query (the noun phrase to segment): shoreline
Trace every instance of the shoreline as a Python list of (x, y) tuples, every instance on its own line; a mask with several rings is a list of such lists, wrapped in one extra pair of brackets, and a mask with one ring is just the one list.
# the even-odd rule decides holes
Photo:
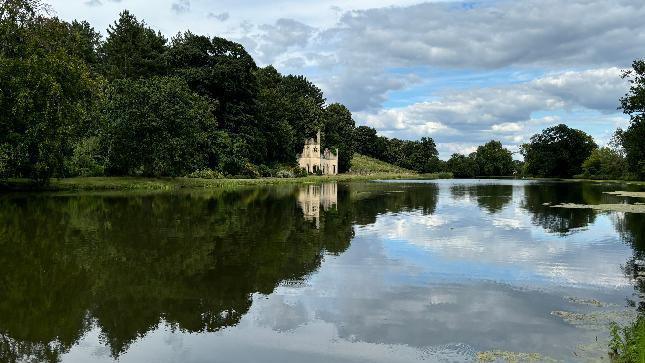
[[(58, 178), (51, 179), (49, 183), (44, 185), (39, 185), (28, 179), (10, 179), (0, 181), (0, 193), (7, 192), (38, 192), (77, 191), (128, 191), (145, 190), (168, 191), (183, 189), (209, 189), (238, 186), (272, 185), (285, 184), (309, 184), (331, 182), (373, 181), (378, 180), (426, 180), (449, 179), (469, 180), (484, 179), (515, 179), (510, 177), (485, 178), (481, 177), (471, 178), (455, 178), (449, 173), (416, 174), (412, 173), (376, 173), (372, 174), (340, 174), (332, 176), (310, 176), (298, 178), (282, 178), (272, 177), (252, 179), (231, 178), (213, 179), (206, 179), (182, 177), (171, 178), (167, 177), (156, 178), (148, 177), (92, 177)], [(645, 186), (645, 181), (609, 180), (586, 179), (574, 178), (570, 179), (554, 178), (532, 178), (518, 178), (518, 180), (525, 180), (567, 182), (582, 182), (622, 184), (641, 186)]]
[(451, 175), (447, 173), (423, 174), (391, 173), (362, 174), (340, 174), (332, 176), (310, 176), (298, 178), (278, 178), (274, 177), (251, 179), (237, 179), (233, 178), (213, 179), (204, 179), (183, 177), (171, 178), (119, 177), (79, 177), (73, 178), (51, 179), (49, 183), (44, 185), (39, 185), (27, 179), (11, 179), (0, 182), (0, 192), (38, 192), (67, 191), (136, 190), (157, 190), (200, 189), (218, 188), (232, 186), (270, 185), (285, 184), (306, 184), (331, 182), (371, 181), (386, 179), (410, 179), (419, 180), (452, 179)]

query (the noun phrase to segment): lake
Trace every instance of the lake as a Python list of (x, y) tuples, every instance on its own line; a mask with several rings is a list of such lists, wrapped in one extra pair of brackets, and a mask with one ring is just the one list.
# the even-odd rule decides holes
[(499, 358), (504, 352), (537, 353), (531, 357), (569, 361), (606, 358), (609, 322), (631, 322), (645, 292), (645, 214), (554, 208), (550, 205), (565, 202), (591, 204), (639, 201), (603, 193), (638, 188), (617, 184), (507, 180), (441, 180), (437, 181), (398, 181), (313, 185), (290, 185), (168, 192), (37, 193), (0, 195), (0, 361), (119, 362), (454, 362)]

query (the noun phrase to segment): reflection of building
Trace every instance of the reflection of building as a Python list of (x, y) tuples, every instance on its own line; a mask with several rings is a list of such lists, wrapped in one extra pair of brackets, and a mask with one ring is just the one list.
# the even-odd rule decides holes
[(328, 184), (316, 185), (309, 185), (299, 190), (298, 203), (303, 212), (305, 219), (316, 223), (316, 228), (320, 228), (320, 209), (326, 211), (337, 205), (337, 184), (333, 183), (326, 183)]
[(321, 150), (321, 134), (319, 130), (315, 141), (313, 138), (305, 140), (305, 143), (302, 154), (297, 155), (299, 166), (304, 169), (309, 173), (316, 173), (319, 171), (325, 175), (334, 175), (338, 174), (338, 150), (337, 148), (335, 154), (331, 151), (329, 149)]

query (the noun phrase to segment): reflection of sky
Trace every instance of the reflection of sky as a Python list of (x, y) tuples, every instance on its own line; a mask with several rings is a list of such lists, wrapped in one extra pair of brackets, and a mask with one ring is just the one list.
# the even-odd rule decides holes
[[(508, 180), (513, 196), (502, 208), (492, 212), (478, 206), (476, 195), (453, 196), (450, 191), (451, 182), (440, 182), (438, 203), (433, 215), (412, 211), (379, 215), (373, 224), (356, 228), (356, 235), (349, 249), (338, 256), (326, 256), (319, 270), (300, 286), (281, 285), (271, 295), (254, 294), (253, 305), (238, 326), (208, 334), (189, 334), (162, 328), (140, 340), (121, 358), (121, 362), (303, 362), (356, 362), (471, 361), (477, 351), (494, 349), (539, 352), (552, 357), (569, 361), (576, 346), (593, 342), (606, 336), (606, 330), (587, 330), (576, 328), (551, 315), (554, 310), (587, 312), (593, 308), (567, 302), (566, 296), (596, 299), (621, 306), (632, 291), (630, 283), (619, 269), (632, 255), (630, 248), (621, 242), (613, 226), (610, 214), (599, 214), (593, 223), (568, 235), (552, 234), (532, 224), (530, 214), (522, 208), (523, 184)], [(109, 361), (96, 332), (91, 331), (80, 346), (74, 348), (64, 361), (81, 362), (89, 359)]]
[(377, 240), (382, 243), (388, 257), (419, 267), (426, 274), (451, 280), (480, 279), (509, 283), (549, 285), (586, 285), (592, 287), (622, 287), (630, 285), (630, 281), (624, 277), (620, 267), (631, 255), (631, 249), (620, 241), (613, 229), (608, 215), (600, 215), (594, 224), (571, 235), (561, 236), (550, 234), (530, 224), (530, 216), (516, 205), (512, 204), (504, 208), (500, 213), (491, 216), (481, 213), (477, 207), (439, 204), (436, 212), (444, 218), (441, 224), (436, 216), (425, 216), (420, 213), (410, 213), (380, 216), (374, 224), (357, 230), (357, 236)]

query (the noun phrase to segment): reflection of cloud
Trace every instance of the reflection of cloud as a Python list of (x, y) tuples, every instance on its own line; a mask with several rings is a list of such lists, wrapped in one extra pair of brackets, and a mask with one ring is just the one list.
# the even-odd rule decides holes
[[(380, 215), (374, 224), (361, 229), (358, 236), (377, 239), (390, 246), (402, 241), (428, 255), (428, 259), (439, 260), (433, 264), (425, 264), (420, 260), (415, 260), (419, 267), (430, 273), (453, 274), (452, 277), (486, 279), (516, 283), (538, 280), (547, 285), (584, 285), (600, 287), (617, 287), (630, 285), (619, 267), (630, 255), (630, 249), (617, 241), (613, 228), (607, 226), (610, 222), (607, 216), (598, 216), (599, 221), (587, 228), (565, 238), (546, 233), (532, 225), (530, 214), (515, 203), (511, 203), (497, 214), (491, 215), (484, 213), (473, 198), (454, 203), (453, 199), (438, 207), (439, 213), (427, 217), (417, 212)], [(413, 251), (402, 252), (402, 247), (397, 247), (397, 258), (404, 259)], [(516, 200), (521, 200), (524, 196), (520, 193), (512, 196)]]
[[(531, 351), (547, 352), (551, 355), (566, 357), (577, 344), (595, 339), (593, 333), (581, 332), (550, 316), (550, 311), (572, 309), (561, 295), (528, 289), (516, 289), (507, 285), (478, 281), (455, 284), (447, 282), (432, 283), (425, 279), (416, 283), (405, 279), (416, 275), (417, 267), (406, 267), (407, 261), (392, 258), (371, 236), (359, 236), (345, 254), (327, 261), (305, 289), (292, 289), (282, 285), (270, 299), (283, 300), (282, 295), (298, 300), (306, 309), (311, 320), (308, 324), (295, 326), (298, 335), (310, 325), (317, 326), (322, 321), (333, 324), (339, 340), (391, 346), (395, 349), (401, 346), (416, 348), (420, 351), (434, 351), (435, 347), (461, 347), (462, 355), (456, 361), (472, 361), (473, 348), (524, 351), (529, 347)], [(271, 302), (255, 301), (251, 313), (256, 316), (284, 314), (284, 308), (275, 308)], [(431, 357), (444, 359), (455, 351), (444, 351)], [(313, 344), (329, 344), (312, 337)], [(569, 294), (580, 293), (575, 289), (568, 289)]]
[(523, 221), (518, 218), (519, 219), (507, 218), (494, 218), (492, 222), (495, 227), (497, 227), (507, 229), (518, 229), (525, 228), (528, 226), (527, 225), (523, 223)]

